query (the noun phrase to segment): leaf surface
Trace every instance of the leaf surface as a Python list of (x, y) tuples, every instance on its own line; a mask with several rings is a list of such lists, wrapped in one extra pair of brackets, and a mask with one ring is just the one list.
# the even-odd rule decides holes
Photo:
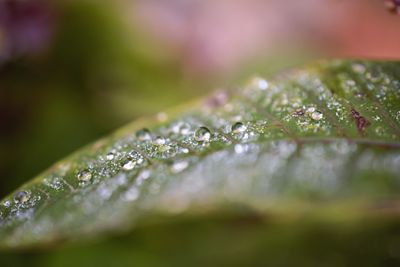
[(156, 116), (136, 121), (111, 135), (69, 156), (11, 194), (0, 203), (0, 247), (6, 248), (42, 245), (61, 240), (74, 240), (90, 236), (102, 236), (106, 233), (127, 230), (150, 221), (160, 221), (189, 216), (207, 218), (208, 214), (216, 214), (228, 211), (234, 214), (249, 210), (261, 217), (296, 218), (313, 211), (314, 216), (337, 220), (366, 216), (382, 216), (382, 212), (396, 216), (400, 189), (400, 64), (392, 62), (325, 61), (284, 72), (267, 80), (259, 77), (252, 79), (245, 86), (217, 92), (205, 99)]

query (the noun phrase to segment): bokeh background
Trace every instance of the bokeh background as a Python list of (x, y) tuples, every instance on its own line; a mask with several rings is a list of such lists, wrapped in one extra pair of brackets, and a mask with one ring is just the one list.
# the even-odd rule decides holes
[(400, 18), (391, 4), (389, 10), (385, 8), (390, 0), (295, 0), (291, 1), (271, 0), (171, 0), (101, 1), (79, 0), (0, 0), (0, 197), (4, 196), (55, 162), (82, 146), (141, 116), (155, 114), (164, 109), (204, 95), (220, 86), (228, 88), (252, 75), (268, 75), (280, 69), (323, 57), (348, 57), (382, 59), (400, 59)]

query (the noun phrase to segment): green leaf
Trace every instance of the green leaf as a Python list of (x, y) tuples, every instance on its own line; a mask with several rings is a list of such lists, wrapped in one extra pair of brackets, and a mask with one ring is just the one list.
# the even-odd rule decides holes
[[(63, 240), (78, 240), (92, 236), (103, 236), (165, 222), (179, 225), (189, 218), (200, 222), (217, 217), (236, 218), (258, 218), (262, 221), (283, 220), (286, 228), (294, 225), (306, 214), (312, 221), (351, 222), (362, 226), (364, 217), (379, 221), (397, 215), (400, 186), (400, 64), (392, 62), (327, 61), (282, 73), (270, 79), (254, 78), (244, 87), (219, 91), (205, 99), (150, 118), (139, 120), (109, 136), (79, 151), (58, 163), (4, 199), (0, 204), (0, 245), (2, 249), (44, 245)], [(259, 233), (266, 225), (257, 225), (255, 233)]]

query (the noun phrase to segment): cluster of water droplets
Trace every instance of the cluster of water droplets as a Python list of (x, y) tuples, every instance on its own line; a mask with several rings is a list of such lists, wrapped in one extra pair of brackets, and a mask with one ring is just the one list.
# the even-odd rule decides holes
[[(80, 221), (74, 221), (73, 212), (104, 221), (114, 220), (140, 203), (142, 209), (151, 208), (158, 205), (174, 212), (182, 211), (188, 207), (190, 199), (194, 198), (199, 201), (222, 191), (226, 198), (243, 197), (251, 191), (261, 195), (266, 192), (277, 193), (282, 192), (283, 176), (295, 177), (297, 172), (307, 173), (290, 183), (298, 187), (303, 187), (302, 182), (312, 186), (315, 190), (330, 187), (330, 194), (342, 185), (341, 174), (336, 171), (346, 168), (350, 155), (357, 153), (357, 146), (346, 141), (332, 142), (332, 147), (324, 144), (306, 147), (296, 155), (298, 139), (305, 137), (345, 137), (363, 138), (369, 135), (369, 127), (380, 137), (392, 138), (393, 130), (388, 128), (381, 106), (368, 107), (366, 93), (357, 86), (358, 81), (343, 73), (337, 74), (339, 89), (326, 84), (315, 75), (297, 71), (286, 84), (277, 80), (271, 81), (258, 77), (253, 79), (247, 87), (240, 89), (234, 98), (222, 91), (198, 111), (186, 114), (177, 119), (169, 119), (166, 113), (157, 114), (159, 125), (153, 129), (143, 128), (117, 137), (113, 140), (96, 143), (89, 152), (81, 153), (45, 174), (40, 184), (22, 189), (0, 204), (1, 224), (11, 224), (14, 217), (25, 220), (57, 199), (63, 199), (65, 206), (71, 208), (71, 213), (65, 212), (62, 219), (64, 225), (79, 225)], [(386, 88), (377, 89), (376, 83), (384, 81), (385, 86), (400, 86), (391, 79), (370, 73), (367, 67), (360, 63), (352, 65), (352, 72), (364, 77), (370, 91), (380, 93), (376, 97), (378, 104), (387, 106), (388, 99), (400, 96)], [(365, 127), (366, 134), (357, 129), (354, 112), (374, 126)], [(387, 156), (385, 163), (392, 172), (397, 171), (395, 156)], [(399, 122), (400, 111), (391, 105), (388, 115)], [(48, 230), (45, 226), (35, 230), (38, 235)], [(360, 160), (359, 170), (366, 166), (367, 159)], [(328, 153), (344, 156), (338, 159), (328, 157)], [(40, 219), (43, 225), (50, 219), (45, 217)], [(325, 178), (317, 177), (320, 173), (325, 173)], [(260, 145), (265, 141), (270, 141), (269, 145)], [(290, 161), (291, 157), (298, 157), (296, 161)], [(348, 96), (344, 99), (341, 94)]]

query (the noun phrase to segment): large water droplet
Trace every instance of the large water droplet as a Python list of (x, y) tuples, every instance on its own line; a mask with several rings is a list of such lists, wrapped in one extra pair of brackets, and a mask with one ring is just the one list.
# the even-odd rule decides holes
[(197, 129), (194, 134), (194, 139), (199, 142), (208, 142), (211, 138), (211, 134), (210, 130), (206, 127), (202, 126)]
[(236, 123), (232, 125), (231, 129), (232, 133), (237, 134), (241, 134), (246, 131), (247, 127), (241, 122), (236, 122)]
[(15, 203), (19, 204), (23, 204), (27, 202), (27, 200), (28, 202), (31, 196), (31, 192), (29, 191), (21, 191), (17, 192), (14, 196), (14, 199)]
[(148, 141), (152, 139), (151, 133), (149, 129), (145, 128), (142, 129), (136, 132), (136, 138), (140, 141)]
[(247, 126), (245, 125), (241, 122), (236, 122), (236, 123), (232, 125), (231, 130), (232, 134), (235, 139), (241, 139), (246, 138), (246, 140), (249, 136), (250, 135), (246, 134)]
[(85, 182), (89, 181), (92, 177), (92, 175), (90, 171), (86, 169), (81, 171), (77, 174), (77, 179), (83, 182)]

